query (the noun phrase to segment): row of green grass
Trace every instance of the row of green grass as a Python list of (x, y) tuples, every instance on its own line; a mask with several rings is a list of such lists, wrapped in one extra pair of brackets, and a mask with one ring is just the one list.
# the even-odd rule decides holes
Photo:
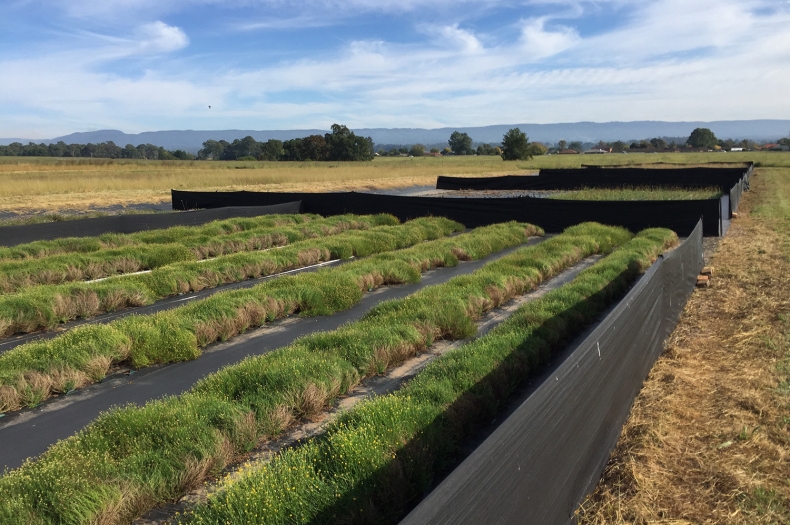
[[(0, 337), (54, 328), (61, 323), (126, 308), (147, 305), (163, 298), (245, 280), (257, 278), (336, 259), (344, 259), (354, 256), (361, 257), (410, 246), (422, 241), (440, 238), (463, 229), (461, 225), (447, 220), (427, 218), (414, 220), (403, 225), (377, 226), (367, 229), (353, 229), (297, 242), (272, 250), (238, 253), (210, 260), (181, 262), (158, 267), (146, 274), (115, 277), (97, 282), (34, 286), (14, 294), (0, 295)], [(387, 215), (364, 218), (385, 223), (395, 219)], [(360, 226), (367, 223), (342, 221), (335, 224)]]
[[(477, 259), (523, 242), (530, 236), (541, 232), (531, 225), (511, 223), (480, 228), (469, 233), (428, 242), (419, 242), (428, 236), (460, 229), (460, 224), (442, 218), (421, 218), (395, 228), (404, 233), (398, 240), (414, 244), (411, 248), (377, 255), (324, 271), (288, 276), (265, 282), (248, 289), (223, 292), (178, 308), (151, 315), (131, 316), (106, 324), (79, 327), (52, 340), (25, 344), (0, 355), (0, 413), (38, 404), (53, 394), (64, 393), (101, 380), (113, 365), (124, 363), (136, 368), (198, 358), (203, 347), (218, 340), (226, 340), (248, 329), (294, 313), (305, 316), (326, 315), (349, 308), (360, 301), (364, 292), (385, 284), (419, 282), (422, 272), (434, 267), (456, 265), (460, 259)], [(384, 235), (377, 233), (374, 246), (382, 253), (398, 247)]]
[[(323, 238), (351, 230), (364, 230), (377, 226), (398, 224), (398, 220), (390, 215), (381, 214), (372, 216), (341, 215), (327, 218), (293, 215), (285, 215), (272, 218), (254, 218), (249, 220), (223, 221), (193, 230), (187, 227), (139, 233), (133, 243), (116, 242), (120, 247), (99, 249), (86, 253), (57, 254), (43, 257), (0, 261), (0, 293), (11, 293), (37, 285), (84, 281), (154, 269), (179, 262), (198, 261), (230, 254), (263, 250), (307, 239)], [(113, 244), (111, 234), (100, 238), (82, 240), (83, 244)], [(130, 240), (122, 236), (116, 236), (125, 242)]]
[[(179, 497), (211, 473), (217, 473), (240, 453), (248, 450), (261, 438), (274, 437), (296, 419), (316, 413), (363, 378), (423, 350), (439, 338), (465, 338), (475, 333), (474, 320), (487, 310), (534, 287), (537, 283), (591, 254), (609, 251), (632, 237), (623, 229), (589, 224), (572, 227), (563, 234), (532, 247), (526, 247), (489, 264), (478, 271), (423, 290), (407, 298), (383, 303), (362, 319), (332, 332), (310, 335), (274, 352), (248, 359), (205, 378), (182, 396), (152, 402), (143, 407), (127, 407), (107, 413), (74, 437), (61, 441), (39, 458), (0, 478), (0, 522), (53, 523), (123, 523), (156, 504)], [(469, 256), (472, 248), (488, 250), (482, 243), (495, 241), (502, 233), (516, 227), (523, 232), (525, 225), (512, 224), (478, 229), (480, 240), (463, 248)], [(394, 254), (387, 254), (395, 265)]]
[(198, 243), (210, 241), (212, 238), (260, 228), (267, 228), (285, 226), (296, 226), (306, 224), (321, 217), (314, 214), (272, 214), (246, 218), (233, 218), (211, 222), (196, 226), (177, 226), (132, 233), (128, 234), (110, 233), (92, 237), (73, 237), (36, 241), (11, 247), (0, 246), (0, 260), (31, 259), (71, 253), (90, 253), (110, 249), (125, 247), (186, 242), (194, 240)]
[(607, 188), (581, 188), (577, 190), (556, 192), (549, 195), (549, 199), (570, 200), (605, 201), (657, 201), (686, 200), (706, 200), (719, 198), (722, 194), (721, 190), (715, 187), (703, 188), (682, 188), (639, 186), (633, 187)]
[[(677, 238), (669, 230), (648, 230), (574, 279), (571, 283), (521, 307), (507, 320), (485, 336), (437, 359), (403, 388), (392, 394), (369, 400), (341, 415), (322, 437), (280, 454), (267, 464), (255, 465), (225, 480), (220, 491), (179, 521), (185, 524), (196, 524), (397, 523), (428, 489), (435, 477), (460, 457), (460, 445), (492, 420), (518, 385), (533, 373), (551, 354), (595, 319), (605, 308), (622, 295), (640, 272)], [(386, 314), (385, 307), (371, 315), (371, 320)]]

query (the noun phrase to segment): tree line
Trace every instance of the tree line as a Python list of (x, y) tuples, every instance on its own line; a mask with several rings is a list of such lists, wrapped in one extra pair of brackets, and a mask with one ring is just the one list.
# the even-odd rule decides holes
[(357, 136), (344, 125), (334, 124), (331, 132), (324, 135), (315, 135), (283, 141), (275, 139), (259, 142), (250, 136), (232, 142), (209, 140), (203, 143), (203, 147), (196, 156), (201, 160), (255, 160), (278, 161), (371, 161), (374, 156), (374, 143), (370, 137)]
[(112, 141), (96, 144), (67, 144), (62, 141), (51, 144), (36, 144), (32, 142), (26, 145), (16, 142), (6, 146), (0, 146), (0, 156), (75, 157), (122, 159), (181, 160), (256, 160), (281, 161), (372, 161), (374, 144), (370, 137), (357, 136), (344, 125), (334, 124), (330, 133), (283, 141), (273, 139), (260, 143), (250, 136), (232, 142), (209, 140), (204, 142), (197, 155), (181, 150), (169, 151), (162, 147), (149, 144), (118, 146)]
[(135, 147), (131, 143), (122, 148), (111, 141), (97, 144), (90, 143), (86, 144), (67, 144), (62, 141), (50, 144), (36, 144), (32, 142), (26, 145), (16, 142), (6, 146), (0, 146), (0, 156), (25, 156), (48, 157), (76, 157), (122, 159), (184, 160), (194, 159), (195, 156), (182, 150), (169, 151), (161, 147), (150, 144), (141, 144)]
[(505, 160), (527, 160), (533, 157), (546, 154), (549, 148), (538, 142), (529, 142), (528, 136), (517, 128), (513, 128), (504, 135), (501, 144), (495, 145), (486, 143), (478, 144), (475, 149), (473, 139), (466, 133), (455, 131), (450, 136), (447, 147), (440, 151), (439, 148), (431, 148), (430, 152), (426, 154), (426, 146), (417, 143), (410, 148), (403, 147), (377, 151), (378, 156), (410, 156), (415, 157), (427, 155), (459, 155), (500, 156)]

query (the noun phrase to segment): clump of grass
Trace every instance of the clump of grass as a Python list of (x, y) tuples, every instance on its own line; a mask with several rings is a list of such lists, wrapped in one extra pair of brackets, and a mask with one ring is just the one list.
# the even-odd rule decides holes
[[(442, 219), (419, 219), (399, 226), (377, 226), (365, 230), (366, 222), (352, 223), (343, 220), (330, 227), (324, 224), (317, 225), (316, 230), (324, 232), (323, 236), (293, 243), (276, 250), (238, 253), (221, 257), (208, 261), (188, 261), (155, 267), (150, 273), (115, 278), (99, 282), (35, 286), (14, 294), (0, 297), (0, 337), (55, 327), (60, 323), (125, 308), (146, 305), (166, 297), (256, 278), (336, 259), (344, 259), (354, 256), (361, 257), (414, 245), (421, 241), (443, 237), (458, 230), (462, 225)], [(169, 245), (161, 245), (156, 253), (164, 259), (189, 258), (190, 252), (184, 247), (176, 245), (170, 254)], [(377, 216), (370, 221), (385, 222)], [(133, 261), (124, 258), (134, 268)]]
[(437, 359), (400, 391), (364, 402), (337, 419), (323, 437), (277, 455), (270, 463), (251, 468), (224, 481), (220, 491), (180, 521), (187, 524), (224, 523), (227, 519), (235, 523), (336, 522), (396, 523), (430, 485), (433, 478), (459, 456), (459, 445), (472, 436), (498, 412), (511, 393), (558, 348), (594, 320), (597, 315), (624, 293), (637, 274), (649, 265), (665, 247), (677, 240), (673, 233), (665, 230), (662, 235), (640, 236), (584, 272), (567, 285), (519, 308), (511, 317), (487, 335)]
[[(129, 407), (107, 413), (77, 435), (53, 446), (47, 453), (0, 478), (0, 520), (115, 523), (128, 521), (157, 502), (174, 499), (198, 484), (206, 473), (218, 473), (235, 454), (249, 450), (260, 437), (274, 437), (298, 417), (313, 414), (365, 376), (376, 374), (442, 338), (466, 337), (474, 332), (473, 320), (485, 311), (591, 253), (608, 250), (627, 241), (632, 235), (619, 228), (587, 225), (534, 246), (523, 248), (473, 273), (424, 290), (405, 299), (387, 302), (372, 310), (364, 319), (331, 332), (311, 335), (277, 351), (233, 365), (201, 381), (186, 395), (148, 403), (145, 407)], [(268, 487), (287, 501), (281, 507), (295, 516), (279, 515), (284, 522), (305, 514), (303, 489), (305, 482), (326, 483), (303, 465), (298, 471), (277, 470), (291, 483)], [(472, 254), (504, 243), (503, 235), (524, 234), (524, 225), (512, 224), (478, 229), (479, 236), (454, 245), (463, 235), (439, 242)], [(380, 451), (382, 444), (357, 431), (358, 440), (335, 441), (334, 455), (362, 449)], [(338, 498), (322, 499), (327, 492), (311, 492), (320, 497), (309, 502), (310, 514)], [(346, 479), (353, 481), (386, 458), (381, 457), (368, 464), (357, 464), (358, 472)], [(422, 263), (411, 253), (402, 261), (416, 270)], [(402, 431), (402, 420), (394, 417), (393, 435)], [(355, 271), (348, 275), (358, 285), (366, 281)], [(439, 254), (430, 249), (424, 255), (436, 258)], [(311, 473), (311, 478), (299, 478), (299, 473)], [(235, 523), (242, 515), (229, 519)]]
[(614, 201), (656, 201), (679, 200), (699, 200), (718, 199), (722, 194), (720, 189), (715, 187), (705, 188), (678, 188), (637, 186), (635, 187), (605, 188), (581, 188), (577, 190), (552, 193), (548, 198), (552, 199), (567, 200)]
[[(93, 361), (102, 357), (109, 366), (123, 362), (139, 368), (156, 364), (196, 359), (205, 345), (233, 337), (252, 327), (295, 313), (305, 316), (326, 315), (349, 308), (361, 300), (363, 292), (387, 283), (418, 282), (422, 271), (439, 266), (450, 266), (459, 263), (454, 253), (462, 251), (476, 258), (519, 244), (540, 230), (532, 226), (515, 223), (490, 226), (451, 238), (422, 243), (424, 239), (463, 228), (457, 223), (441, 218), (422, 218), (396, 227), (403, 235), (390, 237), (371, 230), (377, 244), (367, 245), (364, 249), (386, 251), (409, 243), (416, 246), (394, 253), (385, 253), (340, 267), (309, 274), (294, 275), (263, 283), (249, 289), (224, 292), (179, 308), (146, 316), (133, 316), (110, 323), (90, 332), (104, 341), (86, 350), (82, 346), (82, 339), (78, 336), (22, 345), (0, 355), (0, 386), (4, 393), (0, 400), (0, 413), (36, 404), (58, 391), (39, 380), (58, 374), (85, 374)], [(30, 388), (31, 378), (42, 384), (33, 398), (25, 394)], [(78, 328), (73, 331), (80, 335), (86, 328)]]

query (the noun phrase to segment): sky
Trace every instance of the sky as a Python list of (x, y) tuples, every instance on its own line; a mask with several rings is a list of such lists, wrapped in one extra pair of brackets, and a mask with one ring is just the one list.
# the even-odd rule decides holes
[(548, 123), (585, 121), (790, 119), (790, 0), (525, 0), (521, 1), (459, 0), (300, 0), (0, 0), (0, 137), (49, 138), (77, 131), (117, 129), (130, 133), (177, 129), (327, 129), (335, 121), (353, 128), (476, 126), (516, 123)]

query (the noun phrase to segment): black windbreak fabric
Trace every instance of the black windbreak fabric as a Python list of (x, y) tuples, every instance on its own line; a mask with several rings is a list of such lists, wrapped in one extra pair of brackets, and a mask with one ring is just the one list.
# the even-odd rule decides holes
[(752, 169), (751, 165), (743, 168), (679, 168), (675, 169), (637, 168), (594, 168), (572, 169), (542, 169), (538, 176), (463, 177), (439, 176), (437, 181), (436, 189), (453, 190), (573, 190), (581, 188), (613, 188), (629, 186), (698, 188), (715, 187), (726, 193)]
[(354, 192), (336, 193), (210, 192), (193, 192), (172, 190), (173, 209), (214, 208), (228, 206), (262, 206), (301, 200), (303, 213), (315, 213), (326, 216), (347, 213), (363, 214), (378, 213), (389, 213), (403, 220), (426, 216), (442, 216), (458, 221), (470, 228), (513, 220), (539, 225), (550, 233), (558, 233), (568, 227), (582, 222), (593, 221), (604, 224), (622, 226), (634, 232), (650, 227), (662, 227), (671, 229), (681, 236), (688, 236), (701, 218), (704, 236), (721, 236), (721, 204), (719, 199), (679, 201), (583, 201), (559, 200), (524, 197), (500, 198), (467, 198), (417, 197), (382, 195)]
[(176, 226), (193, 226), (202, 225), (212, 221), (240, 217), (251, 217), (272, 214), (299, 214), (300, 202), (284, 202), (268, 207), (253, 206), (249, 207), (227, 207), (219, 209), (206, 209), (187, 213), (141, 214), (121, 215), (38, 224), (0, 227), (0, 246), (12, 246), (42, 240), (49, 240), (68, 237), (85, 237), (96, 236), (108, 233), (132, 233), (155, 229), (161, 229)]
[(402, 521), (400, 525), (449, 524), (457, 525), (487, 523), (529, 525), (570, 523), (574, 512), (585, 496), (594, 490), (642, 384), (675, 326), (702, 266), (702, 229), (700, 224), (682, 245), (652, 266), (614, 310), (577, 346), (569, 356), (524, 403)]

